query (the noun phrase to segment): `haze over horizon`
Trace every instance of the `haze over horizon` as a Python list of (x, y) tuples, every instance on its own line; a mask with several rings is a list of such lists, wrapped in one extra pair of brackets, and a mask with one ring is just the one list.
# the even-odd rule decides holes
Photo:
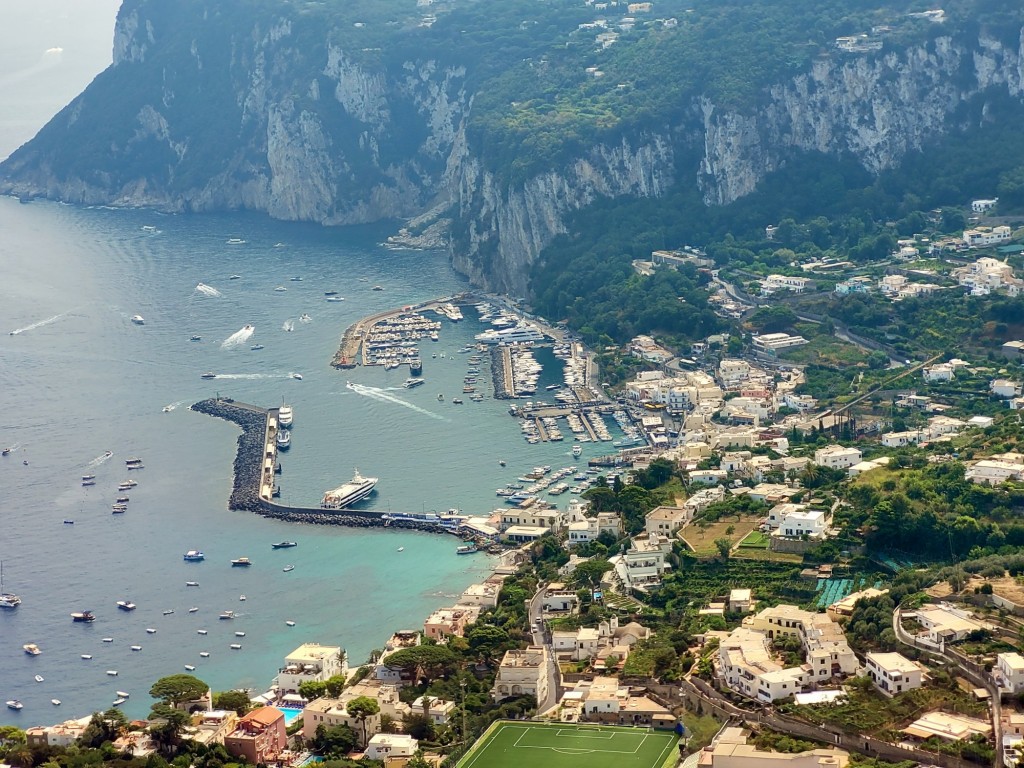
[(6, 0), (3, 5), (4, 24), (0, 28), (0, 161), (30, 139), (55, 114), (83, 90), (94, 77), (111, 63), (113, 28), (120, 0)]

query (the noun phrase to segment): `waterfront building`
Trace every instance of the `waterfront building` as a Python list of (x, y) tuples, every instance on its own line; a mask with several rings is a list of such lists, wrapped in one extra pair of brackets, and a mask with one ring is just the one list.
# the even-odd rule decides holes
[(317, 643), (304, 643), (286, 657), (275, 681), (280, 695), (297, 694), (300, 686), (304, 682), (322, 682), (336, 676), (347, 676), (348, 671), (347, 654), (340, 646), (324, 646)]
[(287, 747), (287, 739), (284, 712), (272, 706), (264, 706), (253, 710), (239, 720), (234, 731), (225, 736), (224, 745), (229, 754), (241, 758), (254, 765), (274, 763)]
[(474, 615), (471, 620), (469, 611), (456, 608), (445, 608), (434, 611), (424, 622), (424, 633), (426, 637), (439, 641), (452, 636), (463, 637), (466, 625), (472, 620), (476, 620)]

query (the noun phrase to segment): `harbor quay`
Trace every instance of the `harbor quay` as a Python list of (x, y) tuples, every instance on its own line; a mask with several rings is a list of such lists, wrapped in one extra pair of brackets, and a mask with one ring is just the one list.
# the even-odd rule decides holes
[(191, 405), (191, 410), (235, 423), (243, 430), (237, 441), (232, 492), (227, 506), (232, 510), (248, 511), (268, 518), (309, 524), (338, 525), (363, 528), (386, 527), (432, 533), (460, 535), (459, 527), (442, 525), (432, 520), (414, 519), (424, 513), (385, 513), (347, 508), (336, 510), (319, 507), (304, 507), (282, 504), (274, 500), (279, 491), (274, 478), (283, 473), (277, 459), (276, 435), (278, 428), (279, 408), (265, 408), (217, 396)]

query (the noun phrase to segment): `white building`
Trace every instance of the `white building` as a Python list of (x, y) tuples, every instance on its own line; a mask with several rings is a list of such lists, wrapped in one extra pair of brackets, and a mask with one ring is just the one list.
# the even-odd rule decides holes
[(890, 697), (896, 694), (921, 687), (923, 674), (922, 669), (915, 663), (898, 653), (888, 653), (868, 652), (866, 656), (866, 669), (867, 675), (881, 692)]
[(751, 338), (755, 349), (765, 352), (773, 352), (783, 349), (808, 344), (808, 340), (801, 336), (794, 336), (784, 333), (770, 333), (768, 334), (756, 335)]
[(672, 541), (663, 537), (646, 535), (634, 537), (629, 548), (625, 553), (609, 558), (615, 569), (616, 574), (625, 587), (643, 591), (661, 585), (663, 574), (671, 568), (666, 559), (667, 554), (671, 552)]
[(385, 762), (392, 758), (409, 758), (413, 756), (418, 748), (418, 741), (408, 734), (377, 733), (369, 741), (365, 750), (365, 755), (367, 759)]
[(788, 290), (797, 293), (802, 293), (807, 287), (810, 282), (809, 278), (801, 277), (795, 277), (778, 274), (773, 274), (761, 281), (762, 294), (769, 295), (781, 290)]
[(984, 247), (1002, 244), (1009, 242), (1012, 236), (1012, 229), (1008, 226), (999, 226), (995, 227), (979, 227), (972, 229), (965, 230), (963, 234), (963, 239), (964, 243), (971, 247)]
[(276, 681), (280, 694), (297, 694), (302, 683), (307, 682), (322, 682), (336, 676), (348, 676), (347, 656), (340, 646), (324, 646), (317, 643), (305, 643), (285, 657), (284, 665), (279, 671)]
[(972, 211), (976, 213), (985, 213), (993, 209), (998, 202), (998, 198), (992, 199), (978, 199), (972, 201), (971, 206)]
[(824, 537), (828, 529), (831, 518), (827, 511), (818, 509), (814, 510), (804, 509), (790, 512), (783, 518), (775, 535), (790, 538), (799, 538), (805, 536), (812, 539), (819, 539)]
[(997, 654), (995, 667), (993, 671), (993, 675), (999, 688), (1013, 694), (1019, 693), (1024, 687), (1024, 656), (1016, 652)]
[(955, 377), (955, 370), (953, 366), (947, 363), (942, 363), (931, 366), (924, 367), (922, 374), (925, 382), (932, 383), (937, 382), (952, 381)]
[(774, 505), (770, 510), (765, 520), (765, 526), (772, 530), (777, 530), (788, 515), (798, 512), (804, 511), (808, 509), (808, 505), (802, 503), (785, 502)]
[(938, 644), (963, 640), (971, 633), (990, 629), (988, 625), (974, 619), (971, 612), (956, 608), (946, 603), (922, 605), (913, 615), (917, 621), (924, 627), (931, 642)]
[(969, 468), (966, 473), (966, 478), (975, 484), (997, 485), (1007, 481), (1024, 479), (1024, 463), (993, 459), (978, 461)]
[(712, 504), (723, 501), (725, 497), (725, 489), (719, 486), (709, 488), (701, 489), (689, 497), (684, 503), (684, 507), (688, 510), (689, 517), (692, 521), (694, 515), (704, 510)]
[(1017, 397), (1021, 395), (1021, 384), (1012, 380), (1000, 379), (995, 379), (990, 384), (990, 389), (993, 394), (999, 397), (1007, 399)]
[(498, 702), (506, 698), (528, 695), (534, 696), (540, 702), (547, 698), (548, 674), (548, 657), (546, 649), (542, 646), (531, 646), (523, 650), (510, 650), (506, 652), (501, 662), (491, 694), (494, 701)]
[(681, 507), (659, 506), (647, 513), (645, 520), (646, 531), (649, 535), (662, 536), (670, 539), (676, 536), (677, 531), (693, 519), (691, 508)]
[(689, 480), (693, 483), (698, 483), (706, 485), (716, 485), (725, 481), (728, 474), (725, 470), (719, 469), (707, 469), (703, 470), (693, 470), (688, 473)]
[(855, 448), (838, 445), (830, 445), (815, 451), (814, 458), (814, 464), (835, 469), (846, 469), (862, 460), (862, 452)]

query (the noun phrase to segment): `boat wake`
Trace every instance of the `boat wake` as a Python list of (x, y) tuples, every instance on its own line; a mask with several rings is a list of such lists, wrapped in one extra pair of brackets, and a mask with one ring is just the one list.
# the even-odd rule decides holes
[(302, 323), (308, 323), (312, 322), (312, 319), (308, 314), (304, 314), (300, 316), (299, 321)]
[(219, 373), (214, 378), (219, 379), (250, 380), (267, 379), (272, 379), (291, 378), (293, 374), (248, 373), (250, 374), (225, 374)]
[(386, 390), (375, 387), (348, 382), (345, 388), (360, 395), (382, 402), (387, 402), (407, 408), (421, 414), (437, 420), (446, 420), (445, 417), (413, 404), (393, 395), (389, 394)]
[(163, 412), (170, 412), (180, 407), (188, 402), (188, 400), (183, 400), (179, 401), (173, 402), (163, 407)]
[(282, 330), (286, 332), (290, 332), (294, 330), (294, 321), (289, 319), (285, 321), (285, 322), (282, 326)]
[(243, 345), (251, 338), (255, 330), (254, 326), (250, 325), (246, 325), (241, 329), (230, 336), (221, 344), (221, 348), (226, 349)]
[(214, 297), (220, 297), (223, 295), (220, 291), (213, 287), (200, 282), (196, 285), (195, 291), (207, 296)]
[(107, 451), (92, 460), (86, 465), (89, 467), (96, 467), (101, 465), (110, 460), (113, 456), (113, 452)]
[(70, 314), (70, 311), (66, 311), (41, 321), (10, 331), (9, 335), (19, 335), (56, 322), (64, 318)]

